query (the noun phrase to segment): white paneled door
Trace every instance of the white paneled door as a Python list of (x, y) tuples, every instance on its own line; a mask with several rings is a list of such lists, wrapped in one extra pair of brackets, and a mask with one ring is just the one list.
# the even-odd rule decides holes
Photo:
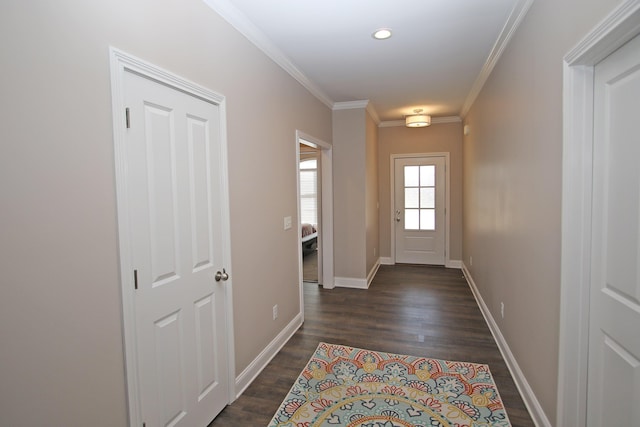
[(395, 262), (400, 263), (445, 265), (445, 237), (446, 233), (445, 214), (445, 176), (446, 157), (434, 156), (417, 158), (395, 158), (394, 163), (394, 215), (393, 219), (395, 230)]
[(219, 106), (134, 73), (126, 72), (124, 78), (124, 102), (127, 107), (127, 128), (125, 132), (126, 184), (130, 247), (136, 285), (134, 301), (136, 348), (140, 418), (146, 427), (163, 426), (206, 426), (229, 402), (228, 357), (226, 345), (225, 280), (216, 280), (216, 273), (223, 267), (220, 153), (221, 127)]
[(637, 129), (640, 109), (640, 38), (637, 37), (595, 66), (593, 195), (592, 256), (589, 338), (587, 416), (589, 426), (640, 426), (640, 140)]

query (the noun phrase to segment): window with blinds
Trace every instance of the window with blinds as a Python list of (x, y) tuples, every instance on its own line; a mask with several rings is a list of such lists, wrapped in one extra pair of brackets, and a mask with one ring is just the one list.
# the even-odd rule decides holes
[(300, 162), (300, 193), (301, 223), (318, 224), (317, 215), (317, 159), (308, 159)]

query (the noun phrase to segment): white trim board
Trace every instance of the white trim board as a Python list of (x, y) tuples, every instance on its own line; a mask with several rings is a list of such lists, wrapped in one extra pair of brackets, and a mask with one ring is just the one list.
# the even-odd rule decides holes
[[(446, 268), (459, 269), (463, 268), (462, 267), (462, 261), (460, 260), (448, 260), (445, 265)], [(380, 257), (379, 261), (380, 265), (395, 265), (395, 264), (394, 260), (390, 257)]]
[(568, 427), (586, 426), (587, 386), (587, 373), (591, 236), (592, 169), (594, 77), (594, 66), (603, 59), (640, 33), (640, 0), (627, 0), (621, 4), (587, 34), (564, 58), (563, 81), (563, 169), (561, 253), (560, 320), (557, 416), (556, 425)]
[[(432, 117), (431, 124), (433, 125), (437, 124), (456, 123), (462, 122), (462, 119), (458, 116), (446, 116), (444, 117)], [(378, 124), (378, 128), (395, 127), (402, 127), (406, 125), (406, 120), (395, 120), (393, 121), (383, 121)]]
[(367, 289), (370, 286), (381, 264), (379, 258), (378, 258), (371, 269), (367, 277)]
[(539, 402), (525, 377), (498, 326), (483, 299), (469, 271), (464, 263), (462, 263), (462, 271), (467, 281), (490, 331), (506, 364), (520, 394), (536, 426), (541, 427), (552, 427)]
[(293, 318), (293, 319), (260, 353), (243, 371), (235, 380), (235, 389), (238, 390), (236, 398), (240, 397), (245, 390), (250, 385), (291, 338), (303, 323), (301, 312)]
[(476, 99), (515, 32), (534, 1), (535, 0), (518, 0), (511, 12), (509, 17), (502, 30), (487, 59), (467, 96), (460, 113), (461, 118), (465, 118)]
[(336, 111), (338, 110), (361, 109), (365, 109), (369, 113), (371, 117), (378, 126), (381, 123), (377, 112), (369, 100), (360, 100), (358, 101), (353, 101), (337, 102), (333, 104), (332, 110)]
[(461, 269), (462, 267), (462, 261), (460, 260), (447, 260), (445, 267), (448, 268), (457, 269)]
[(332, 99), (312, 81), (276, 46), (267, 38), (261, 30), (257, 27), (241, 12), (228, 0), (202, 0), (211, 8), (243, 35), (277, 64), (288, 73), (319, 100), (329, 108), (333, 108), (334, 103)]
[(369, 272), (366, 278), (360, 278), (338, 277), (335, 278), (335, 286), (337, 287), (359, 289), (368, 289), (376, 274), (381, 264), (379, 259), (377, 259), (374, 265)]
[(368, 289), (367, 279), (359, 278), (339, 277), (335, 277), (335, 287), (347, 288), (360, 289)]

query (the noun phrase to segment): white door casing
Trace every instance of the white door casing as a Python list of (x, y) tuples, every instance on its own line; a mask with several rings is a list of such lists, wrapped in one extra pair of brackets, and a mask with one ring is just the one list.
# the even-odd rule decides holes
[[(319, 186), (321, 203), (319, 215), (319, 222), (320, 226), (318, 231), (320, 244), (319, 249), (322, 262), (318, 274), (319, 282), (325, 290), (335, 288), (333, 245), (333, 163), (332, 156), (333, 150), (332, 145), (301, 131), (297, 130), (295, 143), (296, 157), (297, 197), (299, 198), (300, 190), (299, 169), (300, 147), (301, 140), (313, 144), (319, 151), (319, 172), (320, 179)], [(302, 260), (302, 250), (298, 244), (299, 283), (301, 311), (304, 314)], [(298, 218), (300, 218), (299, 199), (297, 205)], [(298, 234), (300, 240), (301, 232), (299, 228)]]
[(233, 398), (233, 365), (230, 280), (215, 281), (216, 272), (230, 267), (228, 200), (226, 181), (226, 155), (223, 98), (112, 48), (112, 78), (114, 85), (114, 136), (116, 148), (116, 167), (125, 344), (131, 425), (207, 425)]
[(394, 196), (392, 219), (395, 235), (395, 262), (403, 263), (444, 265), (446, 256), (446, 232), (447, 228), (446, 213), (446, 156), (433, 156), (424, 157), (403, 157), (395, 158), (393, 164), (394, 188), (393, 192)]
[(595, 66), (593, 179), (592, 242), (588, 374), (587, 426), (618, 425), (640, 425), (640, 166), (640, 143), (636, 128), (640, 103), (640, 35)]
[[(563, 71), (563, 182), (562, 209), (562, 243), (558, 399), (556, 424), (568, 427), (587, 426), (587, 406), (590, 309), (590, 288), (592, 269), (592, 207), (594, 172), (594, 84), (595, 65), (640, 34), (640, 0), (625, 0), (590, 31), (565, 55)], [(544, 412), (540, 408), (532, 414)]]

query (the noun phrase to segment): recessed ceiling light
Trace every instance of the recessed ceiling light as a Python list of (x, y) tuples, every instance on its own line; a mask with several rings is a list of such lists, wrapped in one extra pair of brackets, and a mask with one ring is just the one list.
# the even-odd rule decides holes
[(377, 30), (372, 34), (372, 37), (378, 40), (382, 40), (390, 38), (392, 34), (391, 29), (386, 28), (382, 28)]

